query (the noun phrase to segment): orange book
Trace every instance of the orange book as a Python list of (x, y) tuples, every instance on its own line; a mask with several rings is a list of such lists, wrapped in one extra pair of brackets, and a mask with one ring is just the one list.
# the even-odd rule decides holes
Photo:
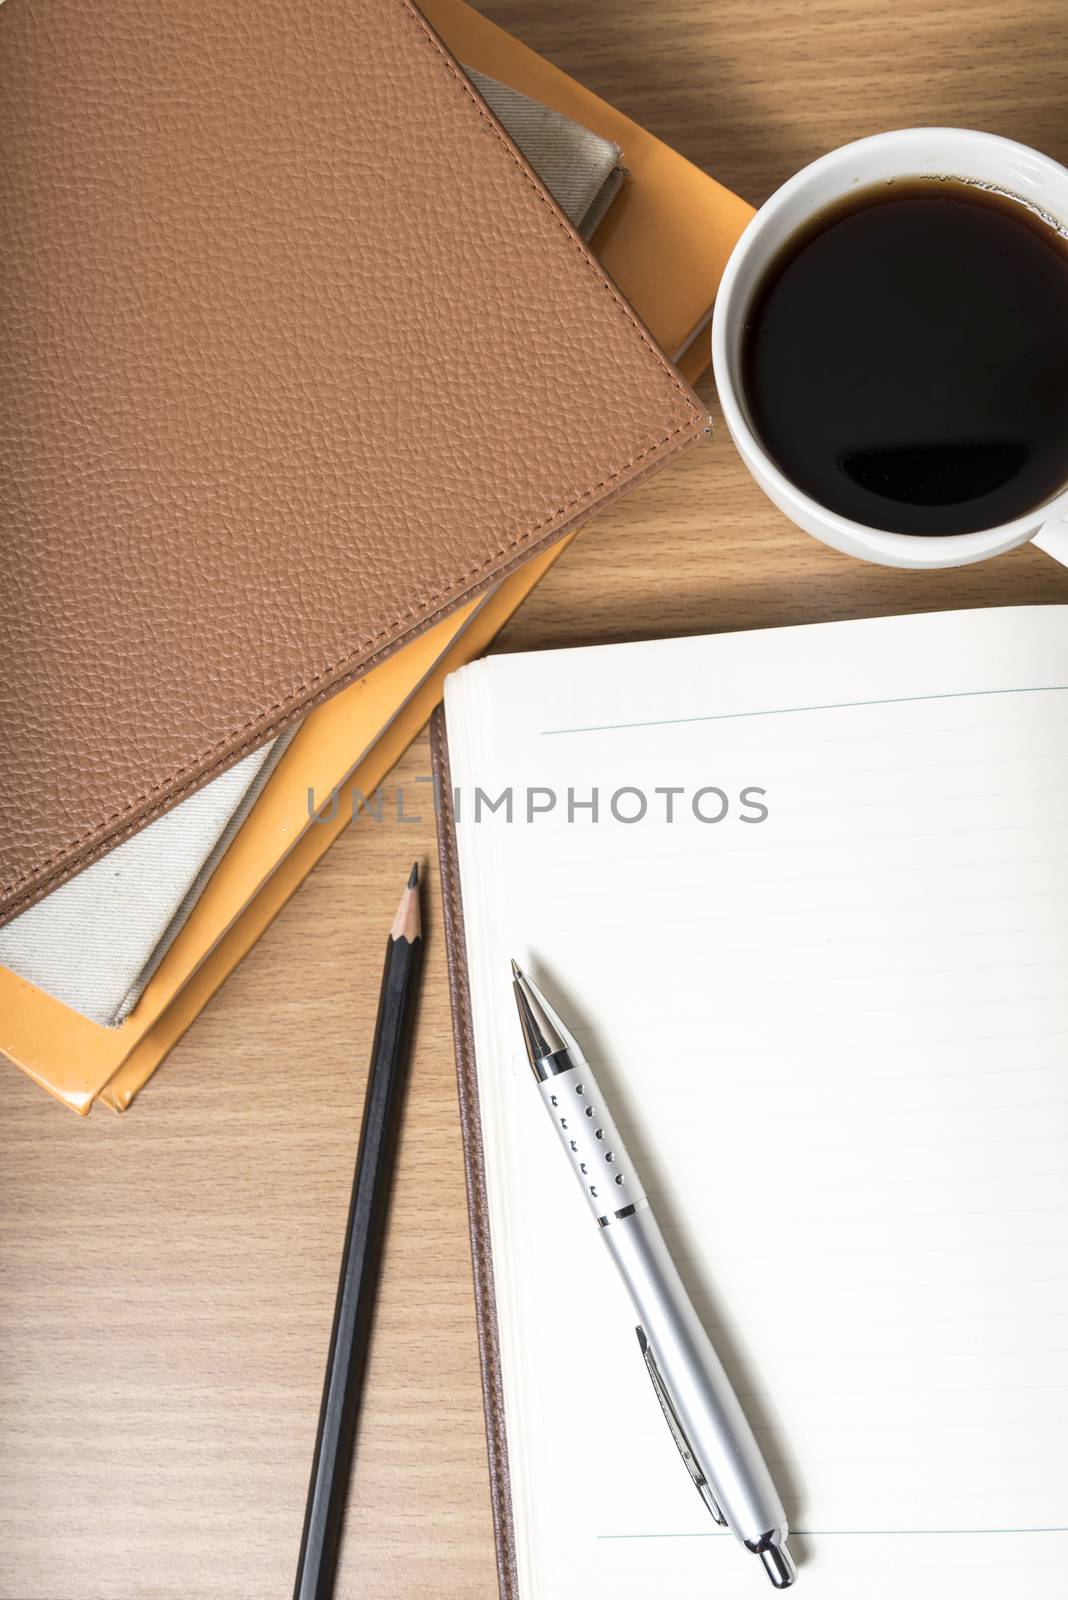
[[(71, 1108), (85, 1115), (97, 1099), (122, 1111), (354, 814), (353, 807), (372, 794), (426, 721), (441, 695), (444, 676), (486, 649), (496, 633), (567, 544), (565, 539), (508, 577), (487, 597), (462, 608), (307, 717), (131, 1014), (117, 1029), (95, 1025), (4, 968), (0, 968), (0, 1051)], [(460, 61), (567, 115), (621, 147), (628, 177), (593, 238), (592, 248), (662, 347), (692, 383), (708, 365), (707, 324), (722, 268), (752, 209), (685, 159), (459, 0), (423, 0), (422, 9)], [(328, 806), (315, 822), (309, 817), (308, 790)]]

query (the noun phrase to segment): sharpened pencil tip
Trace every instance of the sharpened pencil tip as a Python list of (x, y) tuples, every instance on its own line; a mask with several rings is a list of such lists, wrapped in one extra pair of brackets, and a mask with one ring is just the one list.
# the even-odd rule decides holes
[(513, 957), (511, 960), (511, 968), (514, 980), (522, 977), (522, 971)]
[(418, 865), (417, 861), (412, 868), (405, 888), (402, 895), (392, 927), (390, 937), (394, 940), (401, 938), (411, 941), (421, 936), (421, 920)]

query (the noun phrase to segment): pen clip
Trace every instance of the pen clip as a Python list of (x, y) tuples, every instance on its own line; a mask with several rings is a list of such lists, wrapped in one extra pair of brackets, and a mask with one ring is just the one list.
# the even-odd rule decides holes
[(638, 1325), (635, 1330), (644, 1362), (667, 1424), (693, 1482), (716, 1523), (725, 1529), (729, 1524), (713, 1496), (705, 1474), (693, 1451), (669, 1393), (657, 1366), (651, 1347), (642, 1327)]

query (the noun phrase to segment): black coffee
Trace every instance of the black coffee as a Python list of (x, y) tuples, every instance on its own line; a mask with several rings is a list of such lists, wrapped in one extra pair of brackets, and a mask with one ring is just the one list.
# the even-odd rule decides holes
[(961, 534), (1006, 522), (1043, 502), (1068, 481), (1068, 241), (1021, 203), (954, 179), (913, 178), (866, 188), (819, 215), (786, 245), (760, 284), (748, 315), (743, 344), (743, 384), (753, 422), (768, 452), (796, 485), (827, 508), (876, 529), (921, 535)]

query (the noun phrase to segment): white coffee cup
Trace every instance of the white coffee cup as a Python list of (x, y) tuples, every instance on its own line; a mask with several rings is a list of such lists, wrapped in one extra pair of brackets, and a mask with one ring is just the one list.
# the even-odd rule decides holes
[(916, 569), (966, 565), (1032, 541), (1068, 566), (1068, 483), (1049, 500), (1010, 522), (964, 534), (921, 537), (867, 526), (835, 513), (802, 491), (782, 472), (762, 444), (749, 415), (741, 374), (741, 351), (745, 319), (755, 290), (773, 259), (807, 219), (856, 189), (893, 178), (939, 176), (974, 182), (1020, 199), (1068, 236), (1068, 168), (1023, 145), (989, 133), (946, 128), (917, 128), (882, 133), (836, 149), (798, 172), (770, 197), (743, 231), (728, 262), (715, 303), (712, 330), (713, 370), (727, 427), (748, 468), (770, 499), (801, 528), (841, 551), (884, 565)]

